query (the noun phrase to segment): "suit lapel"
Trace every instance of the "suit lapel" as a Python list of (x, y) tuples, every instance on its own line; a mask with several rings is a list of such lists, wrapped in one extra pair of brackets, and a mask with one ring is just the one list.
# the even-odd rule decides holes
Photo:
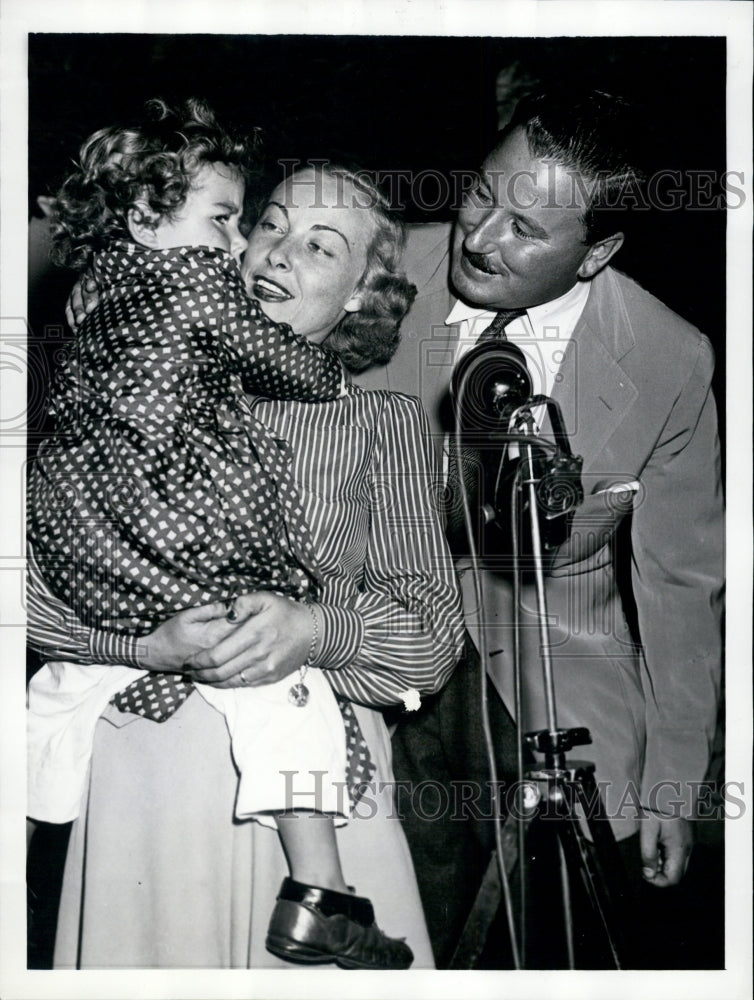
[(607, 269), (594, 278), (586, 306), (567, 347), (552, 396), (560, 405), (573, 452), (584, 458), (584, 471), (593, 470), (600, 454), (636, 399), (639, 392), (618, 361), (634, 347), (634, 337), (620, 291), (612, 271)]

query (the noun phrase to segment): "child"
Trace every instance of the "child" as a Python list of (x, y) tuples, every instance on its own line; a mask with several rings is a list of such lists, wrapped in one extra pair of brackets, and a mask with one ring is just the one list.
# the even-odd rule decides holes
[[(192, 100), (179, 118), (161, 102), (150, 102), (153, 119), (135, 128), (110, 127), (94, 134), (82, 148), (80, 169), (65, 182), (58, 199), (54, 245), (57, 262), (94, 271), (100, 302), (78, 332), (75, 349), (56, 380), (51, 411), (57, 422), (56, 435), (42, 446), (28, 473), (28, 533), (51, 588), (88, 624), (142, 633), (174, 611), (256, 589), (274, 590), (302, 601), (316, 594), (319, 572), (282, 445), (253, 417), (245, 393), (312, 401), (337, 398), (343, 374), (336, 358), (269, 320), (245, 292), (237, 265), (247, 243), (239, 231), (248, 148), (221, 130), (207, 106)], [(342, 721), (327, 681), (314, 669), (303, 686), (305, 664), (296, 685), (287, 680), (253, 690), (196, 688), (226, 716), (240, 775), (237, 814), (277, 823), (294, 878), (307, 853), (328, 858), (335, 882), (301, 890), (324, 890), (336, 912), (364, 914), (370, 905), (345, 891), (331, 818), (322, 814), (305, 828), (289, 815), (281, 772), (291, 765), (282, 755), (295, 739), (306, 742), (307, 770), (322, 770), (343, 778), (346, 756)], [(187, 696), (169, 675), (142, 675), (131, 685), (132, 669), (50, 663), (30, 684), (30, 817), (60, 822), (74, 817), (84, 780), (97, 717), (114, 693), (117, 707), (142, 713), (139, 703)], [(412, 959), (410, 948), (355, 920), (342, 943), (350, 954), (287, 948), (283, 957), (364, 967), (407, 967)], [(342, 779), (324, 787), (317, 813), (346, 814)], [(278, 732), (277, 743), (267, 739), (262, 750), (248, 737), (263, 730)], [(353, 962), (353, 933), (364, 936), (363, 957)], [(312, 656), (317, 636), (316, 611), (312, 610)]]

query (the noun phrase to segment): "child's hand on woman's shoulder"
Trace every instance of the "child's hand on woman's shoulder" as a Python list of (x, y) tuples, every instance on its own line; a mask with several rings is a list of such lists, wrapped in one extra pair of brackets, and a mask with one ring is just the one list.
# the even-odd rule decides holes
[(66, 304), (66, 319), (71, 329), (75, 332), (89, 313), (95, 309), (99, 300), (99, 296), (95, 279), (91, 271), (85, 271), (74, 285)]

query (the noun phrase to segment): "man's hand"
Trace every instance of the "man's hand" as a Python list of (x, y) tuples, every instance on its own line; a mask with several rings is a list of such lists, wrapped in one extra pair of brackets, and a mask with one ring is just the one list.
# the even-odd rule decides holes
[(681, 817), (667, 817), (652, 813), (646, 812), (640, 826), (640, 842), (643, 876), (648, 883), (661, 888), (677, 884), (686, 872), (693, 844), (693, 831), (689, 821)]
[(240, 623), (233, 633), (223, 638), (213, 647), (190, 657), (186, 664), (185, 675), (195, 681), (212, 685), (219, 688), (265, 685), (288, 676), (306, 661), (312, 641), (313, 624), (311, 611), (303, 604), (269, 592), (259, 591), (240, 596), (236, 599), (235, 610)]
[(151, 633), (138, 640), (138, 658), (143, 668), (159, 672), (184, 672), (184, 664), (194, 655), (221, 642), (238, 627), (237, 620), (231, 623), (227, 619), (227, 606), (221, 601), (209, 605), (185, 610), (165, 621)]
[(99, 298), (96, 282), (91, 272), (87, 271), (79, 279), (73, 287), (66, 304), (65, 312), (67, 321), (71, 329), (75, 332), (86, 316), (96, 308)]

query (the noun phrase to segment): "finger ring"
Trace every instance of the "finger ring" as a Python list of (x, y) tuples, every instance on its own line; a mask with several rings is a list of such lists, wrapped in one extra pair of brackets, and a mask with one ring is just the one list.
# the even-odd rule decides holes
[(247, 685), (248, 681), (243, 671), (240, 675), (241, 682), (243, 685)]

